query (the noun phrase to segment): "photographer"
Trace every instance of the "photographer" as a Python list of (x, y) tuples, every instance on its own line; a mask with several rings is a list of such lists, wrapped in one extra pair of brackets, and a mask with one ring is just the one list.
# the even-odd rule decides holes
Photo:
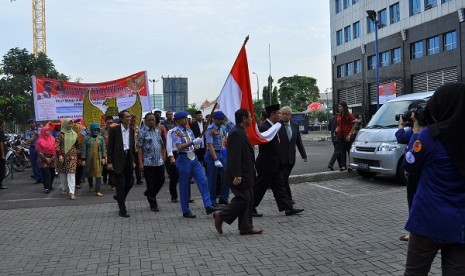
[[(423, 100), (418, 100), (413, 102), (408, 106), (408, 110), (403, 114), (397, 115), (399, 123), (399, 128), (395, 135), (398, 143), (404, 144), (408, 144), (408, 143), (413, 135), (416, 138), (426, 124), (426, 122), (421, 121), (417, 120), (417, 111), (420, 105), (427, 103)], [(411, 208), (413, 198), (417, 189), (418, 183), (418, 176), (413, 174), (408, 174), (407, 179), (407, 198), (409, 211)], [(405, 234), (400, 236), (400, 241), (408, 241), (409, 237), (409, 234)], [(412, 126), (406, 132), (404, 128), (406, 123)], [(406, 147), (406, 151), (408, 151), (410, 147)], [(416, 130), (416, 134), (414, 134), (414, 129)]]
[(421, 130), (414, 127), (413, 131), (418, 137), (412, 136), (402, 167), (411, 174), (419, 176), (418, 188), (414, 198), (407, 223), (405, 229), (410, 232), (407, 255), (405, 275), (427, 275), (434, 259), (439, 250), (441, 251), (442, 275), (465, 275), (465, 220), (465, 133), (462, 127), (465, 116), (465, 83), (451, 83), (439, 87), (426, 104), (426, 109), (417, 110), (417, 118), (423, 121), (429, 111), (434, 122)]

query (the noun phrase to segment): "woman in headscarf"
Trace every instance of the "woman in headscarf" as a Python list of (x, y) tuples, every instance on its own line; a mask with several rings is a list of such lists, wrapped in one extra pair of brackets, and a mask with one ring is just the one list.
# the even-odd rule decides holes
[(49, 124), (41, 129), (38, 139), (36, 143), (36, 150), (38, 154), (39, 160), (39, 166), (41, 171), (42, 177), (42, 181), (45, 193), (48, 194), (53, 188), (52, 184), (55, 176), (55, 156), (56, 152), (55, 143), (55, 138), (51, 134), (51, 130)]
[(351, 144), (352, 128), (354, 123), (355, 117), (349, 112), (347, 103), (345, 101), (341, 101), (338, 106), (337, 125), (336, 133), (338, 141), (339, 148), (341, 159), (341, 166), (340, 171), (343, 171), (347, 169), (347, 157), (349, 153)]
[[(79, 122), (74, 121), (73, 127), (72, 128), (77, 135), (77, 157), (78, 161), (81, 160), (81, 153), (84, 136), (82, 133), (82, 126), (79, 120)], [(75, 178), (75, 185), (76, 189), (80, 189), (81, 188), (81, 184), (83, 181), (83, 177), (85, 180), (84, 169), (83, 167), (82, 167), (80, 162), (77, 163)]]
[(57, 134), (56, 141), (56, 152), (58, 160), (57, 165), (57, 170), (59, 174), (62, 188), (63, 194), (67, 194), (69, 192), (70, 197), (73, 201), (76, 199), (75, 192), (75, 176), (77, 164), (77, 152), (78, 142), (77, 138), (78, 136), (76, 132), (72, 130), (73, 124), (72, 119), (64, 119), (62, 122), (61, 132)]
[(84, 167), (86, 176), (88, 178), (89, 188), (91, 192), (93, 188), (93, 178), (95, 178), (95, 192), (96, 196), (103, 196), (100, 190), (102, 180), (102, 176), (103, 166), (106, 161), (106, 157), (105, 144), (104, 137), (100, 135), (100, 127), (98, 123), (94, 123), (90, 125), (90, 132), (84, 139), (82, 146), (81, 158), (82, 160), (82, 167)]
[[(405, 275), (427, 275), (434, 259), (440, 249), (441, 253), (442, 275), (465, 275), (465, 142), (465, 132), (463, 128), (465, 113), (465, 83), (451, 83), (439, 87), (427, 102), (426, 109), (431, 115), (433, 123), (422, 130), (414, 125), (413, 131), (403, 163), (403, 167), (408, 173), (419, 176), (418, 186), (413, 201), (405, 228), (410, 234), (407, 255)], [(418, 120), (423, 120), (425, 112), (417, 110)]]

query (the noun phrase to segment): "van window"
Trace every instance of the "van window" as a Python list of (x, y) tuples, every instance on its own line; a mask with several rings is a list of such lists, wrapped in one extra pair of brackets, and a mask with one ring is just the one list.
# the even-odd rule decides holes
[(375, 114), (370, 121), (366, 127), (367, 128), (393, 128), (398, 126), (398, 122), (394, 119), (396, 114), (402, 114), (408, 110), (408, 106), (413, 101), (391, 101), (393, 102), (388, 102), (383, 105)]

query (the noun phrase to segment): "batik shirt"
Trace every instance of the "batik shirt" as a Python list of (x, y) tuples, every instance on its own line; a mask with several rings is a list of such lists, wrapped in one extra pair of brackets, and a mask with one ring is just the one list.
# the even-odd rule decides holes
[[(193, 141), (195, 138), (194, 134), (191, 129), (180, 127), (182, 126), (176, 126), (173, 131), (171, 135), (171, 138), (173, 142), (174, 146), (176, 146), (179, 144), (184, 144)], [(194, 146), (192, 145), (178, 152), (193, 152), (194, 150)]]
[(218, 126), (214, 123), (210, 125), (209, 125), (205, 133), (205, 137), (207, 145), (208, 144), (212, 144), (215, 151), (219, 151), (222, 150), (223, 144), (223, 140), (225, 136), (225, 131), (223, 127), (222, 126)]
[(163, 141), (160, 130), (157, 128), (151, 129), (147, 126), (143, 126), (139, 132), (138, 141), (138, 145), (143, 151), (143, 155), (142, 157), (144, 166), (160, 166), (164, 165), (162, 151)]

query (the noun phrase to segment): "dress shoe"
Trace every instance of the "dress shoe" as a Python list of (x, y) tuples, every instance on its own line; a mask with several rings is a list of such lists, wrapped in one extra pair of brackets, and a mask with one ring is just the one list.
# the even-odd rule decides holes
[(258, 212), (255, 210), (254, 210), (251, 215), (253, 217), (262, 217), (263, 215), (263, 214)]
[(75, 188), (77, 189), (81, 189), (81, 186), (80, 185), (76, 185)]
[(334, 169), (332, 165), (329, 165), (326, 167), (332, 171), (334, 171)]
[(119, 212), (119, 216), (121, 217), (128, 218), (130, 217), (130, 215), (126, 213)]
[(115, 195), (117, 194), (113, 195), (113, 199), (117, 201), (117, 195)]
[(4, 185), (0, 186), (0, 189), (8, 189), (8, 187), (6, 186), (2, 186)]
[(212, 214), (214, 211), (218, 211), (219, 209), (218, 207), (211, 205), (212, 206), (208, 206), (206, 209), (206, 213), (208, 214)]
[(183, 214), (183, 217), (188, 218), (196, 218), (196, 215), (192, 212), (190, 212), (186, 214)]
[(99, 197), (102, 197), (104, 195), (100, 192), (97, 192), (95, 195)]
[(252, 228), (252, 229), (245, 231), (240, 231), (240, 235), (251, 235), (262, 234), (263, 230), (259, 228)]
[(409, 234), (405, 234), (401, 236), (399, 238), (400, 241), (409, 241)]
[(171, 202), (174, 203), (178, 203), (178, 199), (171, 199)]
[(344, 171), (348, 169), (344, 166), (339, 169), (340, 171)]
[(229, 204), (230, 203), (226, 200), (219, 200), (218, 205), (222, 205), (225, 206)]
[(290, 201), (292, 205), (295, 205), (296, 204), (294, 200), (292, 198), (291, 201)]
[(347, 168), (348, 172), (351, 172), (353, 170), (351, 169), (353, 168), (349, 167)]
[(46, 189), (44, 190), (45, 194), (47, 194), (51, 191), (48, 189)]
[(151, 207), (150, 210), (154, 212), (159, 212), (159, 208), (157, 207)]
[(136, 182), (137, 185), (141, 185), (143, 183), (141, 180), (139, 181)]
[(222, 226), (223, 222), (223, 220), (221, 219), (219, 211), (215, 211), (214, 213), (213, 211), (213, 215), (215, 227), (219, 234), (223, 234)]
[(290, 216), (295, 215), (304, 211), (304, 209), (292, 209), (288, 210), (285, 210), (285, 214), (286, 216)]

